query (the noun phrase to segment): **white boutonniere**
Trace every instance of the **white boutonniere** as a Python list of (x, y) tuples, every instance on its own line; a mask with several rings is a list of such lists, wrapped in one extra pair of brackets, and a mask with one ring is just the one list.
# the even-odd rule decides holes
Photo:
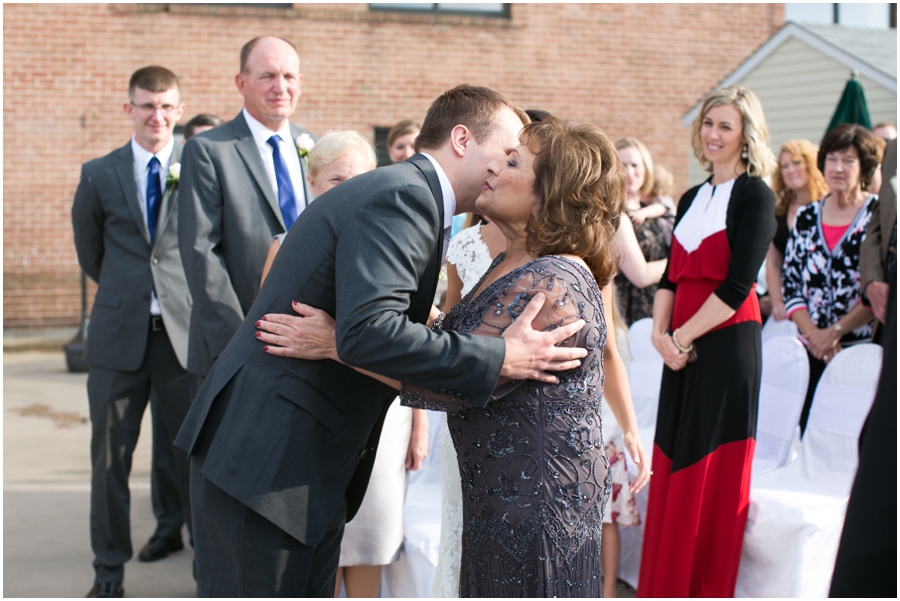
[(306, 133), (298, 135), (295, 141), (299, 156), (303, 159), (306, 160), (315, 143), (311, 136)]
[(172, 189), (177, 188), (178, 184), (179, 184), (181, 167), (180, 163), (174, 163), (169, 166), (165, 181), (167, 189)]

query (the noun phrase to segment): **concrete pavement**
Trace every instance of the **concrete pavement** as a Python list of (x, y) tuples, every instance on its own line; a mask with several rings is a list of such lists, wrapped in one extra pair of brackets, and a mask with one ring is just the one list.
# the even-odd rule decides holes
[[(3, 486), (3, 595), (9, 597), (83, 597), (93, 584), (92, 555), (89, 536), (90, 454), (90, 428), (86, 388), (86, 374), (67, 373), (62, 352), (4, 352), (3, 363)], [(193, 553), (189, 547), (158, 562), (142, 563), (135, 558), (126, 564), (124, 585), (126, 597), (195, 597), (197, 591), (191, 574)], [(141, 436), (134, 457), (130, 483), (131, 493), (132, 542), (136, 553), (152, 534), (155, 524), (150, 502), (150, 410), (145, 415)]]
[[(62, 351), (7, 352), (3, 355), (3, 595), (7, 597), (83, 597), (93, 584), (92, 555), (89, 536), (90, 455), (90, 427), (86, 387), (87, 374), (68, 374)], [(126, 564), (124, 585), (126, 597), (196, 597), (196, 588), (191, 574), (193, 551), (189, 547), (158, 562), (142, 563), (135, 558)], [(150, 498), (150, 409), (145, 414), (140, 437), (134, 456), (130, 481), (131, 495), (132, 543), (136, 553), (149, 538), (155, 527)], [(634, 597), (634, 591), (620, 580), (617, 587), (619, 597)]]

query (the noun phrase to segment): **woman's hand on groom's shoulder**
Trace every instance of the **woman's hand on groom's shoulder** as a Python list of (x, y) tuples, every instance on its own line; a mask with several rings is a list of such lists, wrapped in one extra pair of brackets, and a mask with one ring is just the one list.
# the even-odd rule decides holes
[(298, 315), (278, 314), (267, 314), (255, 323), (258, 330), (255, 334), (258, 339), (266, 344), (265, 352), (273, 355), (308, 360), (330, 359), (338, 361), (335, 340), (335, 323), (333, 318), (322, 310), (294, 301), (291, 306)]

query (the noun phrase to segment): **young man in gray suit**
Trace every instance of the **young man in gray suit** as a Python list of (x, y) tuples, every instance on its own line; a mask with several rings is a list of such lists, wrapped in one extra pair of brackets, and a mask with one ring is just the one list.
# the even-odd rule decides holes
[[(124, 105), (125, 113), (134, 124), (134, 135), (124, 147), (84, 165), (72, 208), (75, 247), (81, 267), (98, 285), (89, 325), (86, 357), (89, 364), (88, 391), (92, 432), (91, 542), (94, 553), (95, 583), (88, 597), (123, 597), (124, 563), (131, 558), (128, 476), (144, 410), (152, 393), (156, 398), (168, 432), (176, 434), (190, 405), (190, 375), (185, 372), (190, 298), (177, 243), (177, 166), (181, 148), (174, 143), (173, 130), (183, 111), (177, 77), (164, 67), (148, 66), (133, 73), (129, 85), (129, 102)], [(190, 527), (187, 457), (176, 448), (175, 458), (185, 519)]]
[(572, 369), (587, 351), (553, 347), (583, 326), (583, 321), (548, 333), (535, 332), (525, 314), (500, 339), (431, 330), (426, 325), (454, 214), (472, 210), (486, 178), (488, 162), (503, 157), (518, 144), (517, 136), (527, 117), (499, 92), (463, 84), (439, 97), (427, 113), (417, 144), (422, 152), (407, 161), (355, 177), (326, 192), (302, 214), (286, 238), (253, 307), (207, 376), (175, 443), (190, 454), (198, 584), (201, 596), (332, 596), (344, 523), (355, 515), (365, 493), (385, 413), (397, 391), (334, 360), (308, 361), (267, 354), (254, 325), (267, 314), (287, 313), (295, 300), (322, 309), (335, 317), (337, 347), (342, 362), (484, 406), (500, 377), (553, 379), (547, 369)]
[(315, 140), (312, 134), (289, 123), (301, 94), (300, 60), (293, 45), (280, 38), (265, 37), (251, 39), (241, 50), (240, 71), (234, 79), (244, 99), (244, 109), (233, 120), (213, 130), (199, 134), (185, 144), (183, 155), (183, 180), (179, 205), (179, 239), (183, 261), (193, 299), (190, 327), (188, 372), (204, 377), (237, 329), (257, 294), (266, 255), (275, 235), (286, 232), (313, 197), (306, 181), (307, 167), (294, 142), (302, 133)]

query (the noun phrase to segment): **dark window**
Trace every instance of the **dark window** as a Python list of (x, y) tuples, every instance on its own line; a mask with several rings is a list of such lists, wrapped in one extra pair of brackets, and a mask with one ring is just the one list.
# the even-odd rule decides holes
[(387, 137), (391, 127), (377, 126), (374, 129), (374, 135), (375, 147), (377, 158), (377, 166), (380, 167), (390, 165), (391, 161), (387, 147)]
[(509, 5), (505, 3), (370, 3), (370, 9), (381, 11), (391, 11), (441, 13), (480, 16), (509, 17)]

